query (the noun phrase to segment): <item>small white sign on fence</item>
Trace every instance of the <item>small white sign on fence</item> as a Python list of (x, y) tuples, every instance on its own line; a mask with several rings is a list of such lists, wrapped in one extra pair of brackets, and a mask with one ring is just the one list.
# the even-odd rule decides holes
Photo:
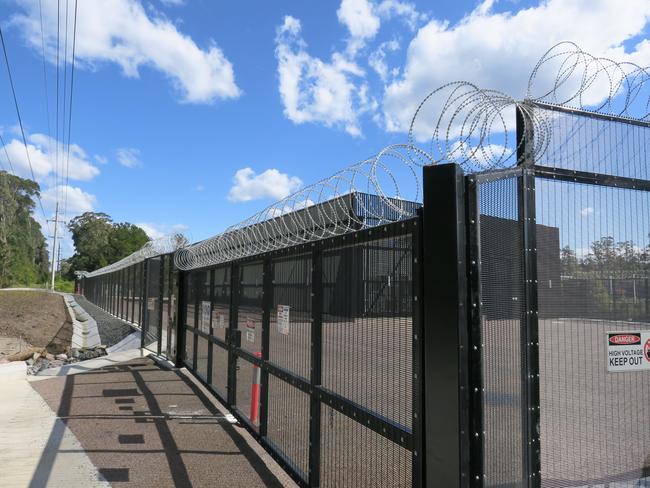
[(250, 319), (246, 321), (246, 341), (254, 343), (255, 341), (255, 323), (251, 320)]
[(290, 327), (290, 306), (286, 305), (277, 305), (277, 325), (279, 333), (285, 335), (289, 335)]
[(209, 333), (210, 323), (211, 307), (211, 303), (208, 301), (201, 301), (201, 313), (200, 326), (200, 330), (205, 333)]
[(607, 367), (609, 372), (624, 372), (633, 371), (650, 370), (650, 331), (643, 332), (641, 331), (626, 331), (622, 332), (607, 332)]

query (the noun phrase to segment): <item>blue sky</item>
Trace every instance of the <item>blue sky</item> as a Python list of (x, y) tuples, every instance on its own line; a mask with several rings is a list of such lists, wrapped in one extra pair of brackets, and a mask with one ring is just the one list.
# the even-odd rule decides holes
[[(430, 91), (447, 82), (465, 79), (484, 87), (500, 89), (516, 97), (523, 96), (529, 72), (544, 51), (561, 40), (573, 40), (592, 53), (650, 65), (650, 43), (646, 41), (650, 4), (649, 0), (550, 0), (546, 2), (504, 1), (438, 1), (379, 0), (236, 2), (200, 0), (79, 0), (67, 218), (88, 210), (107, 212), (114, 220), (142, 224), (152, 237), (180, 229), (196, 241), (213, 235), (294, 191), (372, 155), (388, 144), (406, 142), (408, 122), (419, 101)], [(43, 202), (49, 218), (64, 181), (57, 173), (52, 138), (56, 138), (56, 0), (42, 0), (43, 28), (50, 125), (48, 132), (38, 0), (0, 0), (0, 16), (33, 165), (43, 190)], [(0, 125), (15, 172), (26, 177), (29, 173), (4, 65), (0, 74)], [(62, 26), (69, 6), (69, 58), (74, 0), (60, 0)], [(73, 253), (69, 238), (63, 245), (64, 257)], [(63, 93), (63, 62), (60, 63), (60, 101)], [(6, 156), (0, 152), (0, 163), (7, 165)]]

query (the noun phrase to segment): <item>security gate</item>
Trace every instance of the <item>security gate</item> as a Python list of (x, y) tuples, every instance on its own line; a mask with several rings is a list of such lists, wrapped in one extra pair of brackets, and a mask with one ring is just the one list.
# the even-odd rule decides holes
[(421, 482), (421, 411), (420, 364), (421, 313), (417, 299), (419, 280), (419, 217), (411, 220), (339, 236), (210, 268), (183, 272), (184, 363), (206, 384), (300, 485), (316, 486), (419, 486)]

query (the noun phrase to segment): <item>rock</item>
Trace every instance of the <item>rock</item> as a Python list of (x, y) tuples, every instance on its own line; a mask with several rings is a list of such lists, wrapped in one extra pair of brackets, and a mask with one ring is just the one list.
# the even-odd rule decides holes
[(35, 361), (41, 357), (41, 353), (39, 352), (35, 352), (32, 357), (33, 361)]
[(68, 359), (68, 358), (67, 354), (63, 353), (59, 354), (58, 353), (55, 357), (56, 360), (62, 360), (64, 361)]
[(55, 359), (55, 357), (54, 355), (50, 353), (46, 353), (45, 358), (49, 361), (51, 361)]

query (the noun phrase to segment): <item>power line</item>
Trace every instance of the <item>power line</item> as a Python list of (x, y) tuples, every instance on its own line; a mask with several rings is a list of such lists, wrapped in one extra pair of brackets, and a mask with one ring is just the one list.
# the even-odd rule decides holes
[[(0, 27), (0, 42), (1, 40), (5, 60), (12, 93), (16, 111), (21, 131), (22, 138), (32, 179), (36, 184), (36, 181), (27, 144), (23, 125), (14, 85), (5, 42), (1, 26)], [(40, 197), (40, 193), (37, 193), (40, 209), (46, 222), (47, 218)]]
[(59, 129), (60, 125), (59, 118), (59, 109), (60, 105), (59, 98), (59, 93), (60, 81), (59, 81), (60, 65), (60, 0), (57, 0), (57, 41), (56, 64), (56, 105), (55, 116), (56, 120), (55, 137), (56, 137), (55, 144), (55, 192), (57, 204), (59, 199), (58, 196), (59, 189), (58, 188), (57, 180), (59, 173)]
[(0, 135), (0, 143), (2, 144), (4, 152), (12, 174), (15, 176), (16, 174), (8, 152), (6, 146), (4, 139), (3, 139), (1, 133)]
[(72, 54), (71, 71), (70, 94), (68, 116), (68, 141), (66, 163), (66, 175), (64, 195), (64, 221), (67, 217), (67, 197), (69, 177), (69, 163), (70, 155), (71, 133), (71, 124), (73, 100), (74, 78), (75, 57), (76, 47), (77, 8), (79, 0), (75, 0), (74, 18), (73, 27), (73, 39)]
[(39, 11), (41, 34), (42, 53), (43, 69), (43, 83), (45, 96), (46, 106), (46, 116), (48, 136), (48, 143), (50, 156), (52, 152), (52, 142), (51, 123), (49, 108), (49, 93), (47, 83), (47, 75), (45, 54), (44, 31), (43, 27), (42, 4), (42, 0), (39, 0)]

